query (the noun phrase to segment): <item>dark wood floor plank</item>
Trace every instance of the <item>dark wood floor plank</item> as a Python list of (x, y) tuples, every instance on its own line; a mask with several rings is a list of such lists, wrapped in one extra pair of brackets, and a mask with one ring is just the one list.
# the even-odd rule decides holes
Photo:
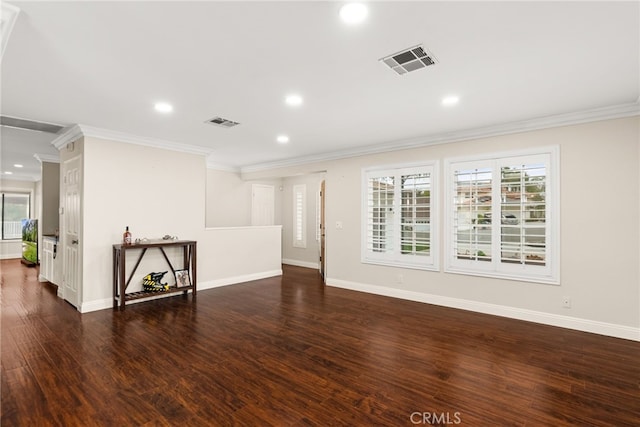
[(57, 297), (55, 285), (37, 282), (37, 269), (27, 268), (15, 260), (1, 260), (1, 426), (9, 426), (321, 426), (387, 426), (441, 424), (458, 421), (463, 425), (561, 426), (566, 425), (619, 426), (636, 425), (640, 417), (640, 343), (441, 307), (323, 286), (317, 271), (284, 265), (284, 276), (198, 292), (197, 298), (177, 296), (131, 305), (124, 311), (105, 310), (81, 314)]
[(1, 426), (16, 425), (38, 425), (38, 420), (42, 420), (42, 425), (51, 425), (52, 414), (45, 395), (33, 374), (31, 369), (27, 367), (21, 367), (8, 370), (2, 370), (2, 391), (1, 395), (2, 417)]

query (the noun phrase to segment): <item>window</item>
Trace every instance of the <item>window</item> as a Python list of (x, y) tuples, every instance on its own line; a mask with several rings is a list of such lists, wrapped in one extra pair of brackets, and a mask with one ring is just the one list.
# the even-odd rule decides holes
[(363, 171), (363, 202), (362, 261), (368, 263), (424, 269), (436, 269), (437, 228), (434, 192), (436, 175), (434, 171), (435, 163), (423, 166), (380, 169), (368, 169)]
[(558, 283), (558, 233), (559, 215), (557, 159), (557, 149), (546, 149), (540, 152), (471, 160), (447, 162), (448, 195), (447, 212), (447, 271), (552, 283)]
[(293, 190), (293, 247), (306, 248), (306, 185), (294, 185)]
[(17, 239), (22, 239), (22, 228), (21, 221), (30, 217), (30, 195), (22, 193), (2, 193), (2, 240)]

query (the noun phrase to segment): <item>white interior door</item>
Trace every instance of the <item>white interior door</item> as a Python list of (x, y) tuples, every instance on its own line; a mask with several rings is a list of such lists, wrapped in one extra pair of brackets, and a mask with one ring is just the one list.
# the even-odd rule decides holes
[(64, 229), (62, 230), (64, 251), (63, 270), (63, 298), (77, 308), (80, 308), (81, 298), (81, 244), (80, 240), (81, 234), (81, 188), (82, 184), (81, 179), (81, 166), (82, 158), (79, 156), (64, 162), (63, 166), (64, 170), (63, 175), (63, 222)]
[(252, 187), (252, 212), (251, 223), (253, 226), (268, 225), (274, 225), (275, 197), (274, 187), (269, 185), (253, 184)]

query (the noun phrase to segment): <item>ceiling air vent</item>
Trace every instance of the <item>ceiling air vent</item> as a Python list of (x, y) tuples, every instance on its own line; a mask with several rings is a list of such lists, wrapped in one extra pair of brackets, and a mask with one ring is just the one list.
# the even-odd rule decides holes
[(219, 117), (214, 117), (214, 118), (207, 120), (206, 123), (223, 127), (228, 128), (230, 128), (239, 125), (239, 122), (237, 122), (226, 119)]
[(379, 59), (395, 72), (401, 75), (423, 68), (433, 65), (436, 63), (434, 56), (424, 49), (423, 45), (418, 45), (393, 54)]

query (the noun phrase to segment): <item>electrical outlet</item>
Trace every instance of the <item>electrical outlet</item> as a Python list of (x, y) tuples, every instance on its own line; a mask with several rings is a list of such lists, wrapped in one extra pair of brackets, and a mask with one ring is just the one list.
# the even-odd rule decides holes
[(571, 298), (567, 296), (564, 296), (562, 300), (562, 306), (565, 308), (571, 308)]
[(397, 277), (397, 283), (399, 284), (403, 284), (404, 281), (403, 274), (398, 274)]

